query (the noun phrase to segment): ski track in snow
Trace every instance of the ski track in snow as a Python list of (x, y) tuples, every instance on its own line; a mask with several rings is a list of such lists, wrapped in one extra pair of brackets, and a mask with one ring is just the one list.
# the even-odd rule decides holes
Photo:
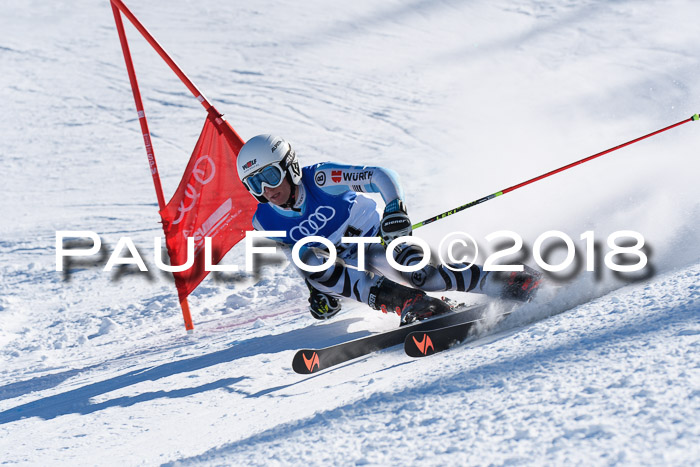
[[(617, 278), (598, 261), (598, 272), (573, 274), (561, 290), (548, 290), (500, 324), (486, 327), (464, 344), (438, 355), (412, 361), (395, 347), (308, 377), (291, 372), (291, 359), (297, 348), (325, 346), (395, 327), (398, 319), (347, 302), (336, 320), (316, 323), (306, 311), (307, 289), (286, 261), (271, 257), (257, 274), (212, 274), (190, 297), (196, 333), (185, 335), (173, 281), (154, 268), (153, 237), (163, 235), (121, 51), (108, 2), (78, 1), (69, 5), (53, 2), (4, 4), (0, 18), (2, 164), (6, 189), (0, 216), (0, 463), (31, 465), (290, 465), (572, 465), (700, 465), (700, 217), (695, 150), (700, 144), (699, 123), (691, 123), (419, 230), (419, 235), (436, 245), (444, 233), (464, 229), (479, 239), (497, 230), (515, 230), (531, 246), (538, 235), (552, 229), (564, 231), (577, 242), (579, 259), (586, 253), (579, 234), (594, 230), (600, 255), (608, 235), (622, 229), (644, 234), (652, 275)], [(126, 1), (133, 11), (245, 139), (259, 133), (277, 133), (291, 141), (305, 165), (326, 160), (387, 166), (401, 174), (412, 219), (420, 220), (700, 112), (696, 28), (700, 3), (690, 0), (609, 2), (585, 0), (355, 2), (351, 4), (258, 2), (243, 4)], [(205, 116), (199, 104), (130, 26), (126, 26), (166, 197), (176, 188)], [(99, 257), (67, 263), (68, 272), (56, 272), (55, 230), (92, 230), (103, 238)], [(101, 270), (121, 236), (132, 237), (151, 272)], [(236, 246), (224, 262), (244, 265), (244, 251)], [(470, 303), (484, 298), (448, 292), (449, 297)]]

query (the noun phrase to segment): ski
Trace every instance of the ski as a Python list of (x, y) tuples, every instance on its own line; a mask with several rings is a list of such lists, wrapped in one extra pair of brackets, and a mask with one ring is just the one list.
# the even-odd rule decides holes
[(405, 341), (406, 337), (412, 333), (437, 329), (467, 321), (472, 321), (477, 317), (482, 315), (487, 305), (473, 305), (426, 320), (417, 322), (391, 330), (344, 342), (328, 347), (317, 349), (303, 349), (298, 351), (293, 358), (292, 367), (295, 372), (301, 374), (311, 374), (368, 354), (400, 344)]
[[(420, 329), (414, 330), (405, 337), (404, 344), (404, 350), (407, 355), (416, 358), (434, 354), (448, 349), (459, 343), (463, 342), (478, 323), (484, 322), (486, 318), (483, 315), (469, 320), (454, 324), (450, 324), (443, 327), (430, 329)], [(499, 321), (511, 313), (509, 311), (495, 316)]]

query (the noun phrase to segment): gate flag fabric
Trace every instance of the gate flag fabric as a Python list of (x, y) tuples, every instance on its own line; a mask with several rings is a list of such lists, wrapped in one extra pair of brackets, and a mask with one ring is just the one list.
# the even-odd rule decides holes
[(194, 237), (194, 265), (185, 271), (173, 273), (180, 300), (188, 296), (206, 276), (204, 248), (205, 237), (212, 238), (211, 264), (217, 264), (233, 246), (245, 236), (245, 232), (252, 229), (252, 217), (258, 204), (239, 181), (236, 164), (236, 158), (243, 142), (237, 135), (225, 134), (219, 129), (224, 122), (210, 114), (207, 119), (176, 192), (165, 208), (160, 211), (171, 265), (178, 266), (188, 262), (187, 237)]
[[(256, 203), (238, 180), (235, 159), (244, 142), (233, 128), (167, 53), (159, 43), (124, 4), (122, 0), (110, 0), (143, 137), (166, 239), (166, 245), (172, 266), (190, 265), (187, 256), (188, 236), (196, 241), (193, 266), (180, 273), (173, 271), (185, 326), (188, 333), (194, 330), (187, 297), (208, 273), (205, 269), (204, 238), (212, 238), (211, 264), (217, 264), (252, 226), (251, 222)], [(171, 201), (166, 205), (141, 95), (122, 19), (123, 14), (178, 77), (207, 112), (208, 117), (179, 187)]]

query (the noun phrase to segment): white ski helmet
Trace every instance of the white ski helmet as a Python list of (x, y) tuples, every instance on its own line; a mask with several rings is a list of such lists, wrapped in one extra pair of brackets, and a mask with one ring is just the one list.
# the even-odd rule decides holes
[(263, 195), (265, 186), (273, 188), (279, 186), (287, 176), (293, 185), (299, 185), (301, 181), (301, 171), (294, 151), (289, 144), (281, 138), (270, 135), (259, 135), (252, 138), (245, 143), (239, 152), (237, 159), (237, 166), (239, 177), (249, 192), (261, 203), (268, 203), (267, 199)]

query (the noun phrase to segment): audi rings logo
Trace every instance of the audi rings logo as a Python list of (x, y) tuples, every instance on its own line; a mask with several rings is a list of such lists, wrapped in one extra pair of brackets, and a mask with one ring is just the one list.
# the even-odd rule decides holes
[(295, 242), (300, 240), (305, 237), (317, 235), (335, 215), (336, 212), (334, 208), (330, 206), (321, 206), (316, 209), (316, 211), (298, 225), (291, 229), (290, 234), (290, 238)]

